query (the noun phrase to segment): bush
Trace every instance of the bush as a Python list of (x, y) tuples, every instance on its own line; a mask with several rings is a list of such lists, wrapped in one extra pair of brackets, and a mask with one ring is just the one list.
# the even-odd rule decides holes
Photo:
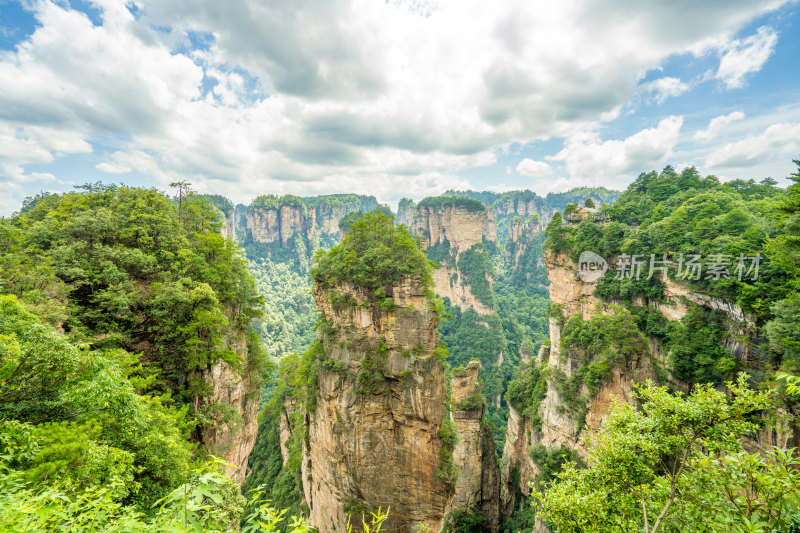
[(485, 400), (483, 396), (480, 392), (476, 392), (466, 397), (456, 404), (455, 405), (455, 409), (465, 411), (471, 411), (481, 409), (485, 406)]
[(478, 509), (472, 510), (457, 510), (453, 511), (445, 518), (442, 533), (482, 533), (484, 530), (484, 515), (482, 511)]

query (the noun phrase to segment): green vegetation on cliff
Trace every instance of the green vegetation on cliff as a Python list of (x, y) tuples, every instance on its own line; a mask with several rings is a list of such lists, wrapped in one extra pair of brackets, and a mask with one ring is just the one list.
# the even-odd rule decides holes
[[(381, 395), (388, 390), (385, 372), (385, 360), (389, 347), (385, 341), (346, 336), (332, 323), (320, 317), (315, 328), (317, 337), (302, 355), (288, 354), (281, 358), (275, 378), (275, 384), (259, 415), (260, 430), (250, 461), (251, 472), (243, 488), (247, 490), (263, 485), (266, 497), (277, 507), (288, 509), (291, 514), (308, 515), (308, 508), (302, 504), (301, 454), (304, 441), (308, 435), (307, 420), (315, 412), (319, 389), (319, 375), (325, 371), (342, 375), (347, 371), (345, 366), (328, 355), (329, 344), (344, 344), (365, 353), (352, 390), (358, 395)], [(393, 215), (377, 210), (358, 217), (350, 217), (350, 227), (341, 243), (328, 250), (316, 251), (311, 277), (318, 288), (328, 291), (332, 305), (338, 310), (355, 303), (354, 297), (336, 289), (338, 283), (348, 283), (358, 290), (367, 291), (372, 303), (384, 311), (404, 312), (396, 308), (387, 292), (410, 277), (415, 278), (427, 290), (433, 310), (439, 310), (431, 289), (434, 264), (428, 260), (406, 228), (394, 225)], [(446, 355), (446, 349), (442, 348), (435, 351), (428, 363), (435, 364)], [(281, 450), (281, 431), (289, 435), (285, 442), (286, 463)], [(454, 479), (455, 469), (442, 467), (442, 476)], [(290, 531), (284, 523), (278, 527), (278, 531)], [(449, 426), (443, 425), (445, 435)]]
[(467, 198), (452, 196), (440, 196), (436, 197), (428, 197), (424, 199), (417, 204), (417, 208), (427, 208), (432, 209), (453, 207), (475, 213), (483, 213), (487, 210), (481, 202)]
[[(759, 333), (768, 336), (773, 364), (791, 370), (800, 370), (800, 354), (797, 350), (796, 321), (796, 273), (793, 268), (792, 244), (796, 246), (798, 189), (796, 174), (791, 177), (796, 182), (788, 191), (777, 187), (775, 180), (753, 181), (738, 180), (722, 183), (713, 176), (701, 177), (693, 166), (678, 172), (668, 166), (660, 173), (642, 173), (613, 205), (602, 208), (608, 223), (589, 221), (569, 225), (556, 215), (547, 228), (549, 250), (555, 253), (567, 253), (575, 261), (584, 250), (594, 251), (609, 260), (609, 270), (598, 283), (595, 295), (607, 300), (631, 302), (643, 296), (648, 303), (661, 301), (664, 293), (663, 270), (653, 270), (653, 276), (649, 276), (652, 257), (654, 267), (666, 267), (669, 279), (686, 284), (693, 290), (733, 303), (755, 319)], [(731, 359), (719, 345), (729, 336), (722, 316), (713, 316), (690, 305), (690, 314), (680, 323), (684, 328), (665, 332), (663, 341), (673, 348), (672, 367), (674, 376), (689, 382), (716, 382), (734, 375), (743, 364)], [(765, 357), (762, 346), (752, 345), (759, 358)], [(692, 257), (697, 255), (696, 270), (687, 270)], [(642, 263), (640, 267), (626, 259), (634, 256)], [(627, 275), (620, 275), (619, 265), (625, 266)]]
[(265, 362), (257, 349), (247, 361), (240, 352), (247, 346), (245, 332), (254, 318), (260, 315), (261, 298), (238, 248), (219, 234), (218, 211), (204, 200), (190, 195), (179, 206), (156, 190), (90, 184), (83, 192), (40, 197), (27, 204), (18, 217), (0, 221), (1, 277), (3, 292), (17, 295), (23, 305), (52, 324), (63, 328), (69, 338), (97, 349), (119, 348), (142, 355), (143, 373), (151, 376), (150, 389), (171, 393), (177, 402), (193, 403), (207, 391), (197, 375), (222, 360), (257, 379)]
[(758, 415), (774, 406), (768, 394), (755, 392), (748, 388), (745, 375), (741, 375), (737, 383), (728, 383), (729, 393), (718, 391), (707, 385), (699, 386), (689, 395), (675, 394), (651, 384), (636, 389), (641, 411), (629, 403), (615, 403), (597, 437), (592, 440), (587, 468), (579, 468), (569, 462), (551, 486), (541, 488), (534, 493), (540, 516), (560, 532), (661, 531), (795, 531), (800, 524), (800, 475), (797, 470), (800, 460), (793, 452), (776, 449), (764, 454), (749, 454), (744, 450), (741, 439), (759, 429)]
[(430, 288), (433, 284), (432, 271), (435, 265), (427, 259), (408, 230), (401, 226), (394, 226), (394, 217), (378, 212), (366, 213), (360, 220), (354, 222), (342, 242), (329, 251), (319, 250), (314, 254), (314, 267), (311, 278), (322, 288), (333, 288), (337, 282), (349, 283), (357, 287), (374, 291), (378, 289), (397, 285), (407, 276), (415, 276), (424, 287)]
[(94, 184), (70, 194), (44, 195), (27, 201), (18, 216), (0, 220), (0, 456), (0, 528), (4, 531), (216, 531), (231, 530), (247, 512), (238, 486), (222, 474), (226, 467), (198, 445), (204, 428), (237, 430), (241, 418), (233, 406), (202, 401), (211, 391), (206, 378), (211, 367), (223, 361), (251, 385), (244, 393), (257, 396), (269, 360), (256, 335), (248, 329), (262, 302), (237, 246), (220, 236), (219, 202), (190, 194), (177, 203), (156, 190)]

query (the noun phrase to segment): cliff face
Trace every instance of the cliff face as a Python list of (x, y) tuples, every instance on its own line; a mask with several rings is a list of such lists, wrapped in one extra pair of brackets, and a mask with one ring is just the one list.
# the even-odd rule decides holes
[(294, 235), (299, 235), (312, 244), (318, 238), (336, 238), (339, 234), (339, 221), (347, 214), (357, 211), (367, 212), (379, 206), (376, 199), (370, 196), (345, 195), (344, 199), (333, 195), (309, 198), (294, 198), (283, 202), (279, 198), (262, 205), (256, 202), (250, 206), (237, 206), (238, 216), (234, 217), (235, 232), (241, 242), (278, 243), (284, 247)]
[[(496, 531), (500, 521), (500, 478), (496, 460), (495, 446), (490, 432), (483, 423), (484, 407), (478, 382), (479, 361), (472, 361), (467, 366), (463, 375), (454, 375), (451, 381), (452, 395), (452, 404), (451, 419), (457, 427), (459, 439), (453, 451), (453, 460), (460, 468), (453, 497), (450, 504), (450, 510), (482, 510), (485, 519), (484, 527), (492, 531)], [(465, 405), (461, 402), (468, 402), (471, 398), (473, 403)]]
[[(226, 475), (239, 484), (243, 484), (247, 471), (247, 463), (248, 457), (254, 446), (258, 430), (258, 414), (260, 399), (260, 391), (248, 376), (239, 374), (225, 362), (219, 362), (205, 375), (206, 383), (211, 387), (211, 394), (201, 402), (200, 407), (206, 409), (215, 414), (216, 423), (203, 429), (202, 434), (202, 443), (209, 452), (222, 458), (233, 465), (226, 468)], [(224, 411), (215, 410), (214, 406), (231, 406), (236, 414), (232, 416)], [(244, 345), (238, 353), (246, 353)]]
[(477, 244), (496, 240), (496, 228), (491, 211), (470, 211), (457, 206), (443, 206), (433, 207), (421, 206), (416, 209), (410, 229), (412, 234), (424, 237), (423, 247), (427, 248), (447, 246), (447, 256), (443, 259), (437, 258), (443, 267), (434, 271), (435, 292), (438, 296), (450, 299), (451, 304), (465, 310), (472, 306), (478, 314), (493, 314), (493, 309), (476, 298), (457, 266), (459, 256)]
[(491, 211), (485, 212), (473, 212), (457, 206), (447, 206), (435, 207), (419, 206), (415, 212), (411, 228), (411, 232), (416, 235), (422, 235), (425, 239), (425, 246), (429, 247), (447, 240), (451, 248), (462, 252), (467, 250), (475, 244), (480, 243), (485, 239), (492, 241), (496, 240), (496, 228)]
[[(539, 216), (534, 215), (523, 218), (515, 216), (509, 223), (509, 233), (505, 248), (506, 262), (512, 270), (524, 271), (528, 279), (534, 269), (544, 265), (540, 260), (544, 227), (540, 222)], [(536, 262), (532, 264), (529, 258), (535, 258)]]
[(438, 434), (445, 415), (446, 386), (442, 361), (433, 354), (438, 342), (436, 317), (429, 308), (425, 292), (419, 284), (410, 280), (405, 284), (390, 290), (399, 310), (386, 313), (365, 294), (346, 286), (336, 287), (339, 292), (350, 294), (359, 305), (336, 309), (330, 303), (330, 293), (316, 289), (314, 295), (321, 316), (339, 332), (323, 337), (324, 351), (338, 371), (321, 371), (316, 409), (309, 418), (308, 443), (304, 450), (304, 497), (310, 508), (310, 520), (322, 533), (345, 531), (347, 519), (345, 508), (392, 509), (383, 529), (388, 532), (413, 532), (422, 524), (438, 531), (453, 490), (437, 475), (443, 443)]
[(433, 273), (436, 294), (440, 297), (449, 299), (452, 305), (461, 309), (465, 310), (471, 307), (479, 314), (484, 315), (492, 314), (494, 310), (477, 299), (471, 290), (470, 286), (463, 282), (458, 270), (454, 267), (444, 265)]
[(232, 240), (236, 238), (236, 221), (237, 223), (236, 208), (230, 212), (223, 215), (221, 231), (222, 235), (227, 238)]
[[(534, 427), (529, 417), (520, 414), (512, 407), (510, 411), (502, 468), (505, 482), (501, 496), (504, 509), (509, 510), (514, 503), (514, 492), (530, 495), (528, 483), (536, 478), (541, 469), (531, 458), (529, 452), (532, 446), (542, 444), (548, 451), (564, 446), (575, 451), (579, 458), (585, 459), (588, 451), (586, 437), (600, 428), (603, 420), (610, 412), (612, 400), (633, 402), (632, 385), (649, 379), (658, 382), (655, 364), (666, 369), (668, 354), (657, 339), (648, 337), (646, 349), (639, 357), (612, 368), (601, 386), (590, 395), (583, 384), (580, 393), (586, 396), (585, 418), (578, 420), (565, 408), (567, 402), (560, 394), (554, 375), (558, 373), (568, 379), (581, 366), (582, 352), (562, 347), (562, 336), (565, 319), (577, 314), (587, 321), (599, 304), (602, 313), (609, 313), (609, 306), (615, 302), (602, 302), (592, 294), (597, 282), (584, 282), (577, 276), (576, 266), (568, 256), (546, 253), (546, 264), (550, 287), (551, 307), (559, 308), (564, 317), (550, 317), (550, 347), (542, 347), (536, 363), (551, 368), (546, 395), (538, 409), (542, 428)], [(691, 303), (725, 312), (733, 338), (753, 335), (754, 318), (729, 302), (689, 290), (685, 285), (666, 279), (663, 302), (633, 301), (634, 305), (647, 306), (662, 313), (669, 320), (679, 320), (685, 316)], [(763, 431), (749, 446), (755, 449), (765, 443), (786, 444), (788, 435), (780, 432)], [(735, 355), (746, 363), (750, 354), (747, 342), (732, 341), (728, 347)], [(518, 484), (512, 484), (517, 478), (511, 473), (519, 470)], [(683, 384), (673, 382), (673, 387), (682, 388)], [(540, 524), (539, 531), (548, 531)]]
[(396, 220), (397, 224), (402, 224), (409, 228), (410, 228), (414, 220), (415, 206), (414, 202), (408, 200), (404, 201), (402, 199), (398, 206), (398, 210)]
[[(357, 519), (361, 510), (392, 509), (382, 531), (389, 533), (412, 533), (426, 526), (438, 532), (448, 511), (476, 507), (484, 509), (495, 529), (499, 519), (499, 483), (492, 442), (484, 432), (482, 422), (483, 411), (454, 411), (452, 415), (459, 437), (449, 460), (449, 447), (439, 434), (446, 416), (447, 383), (438, 349), (437, 319), (420, 284), (409, 278), (405, 283), (387, 290), (398, 308), (385, 311), (368, 294), (341, 283), (334, 291), (351, 296), (353, 305), (333, 306), (330, 292), (315, 288), (314, 296), (328, 333), (322, 334), (321, 367), (316, 405), (308, 417), (308, 438), (303, 448), (302, 472), (304, 500), (310, 506), (310, 521), (323, 533), (345, 531), (348, 511)], [(469, 381), (468, 389), (477, 387), (477, 367)], [(459, 470), (455, 483), (451, 473)]]
[(536, 196), (534, 197), (517, 197), (499, 201), (492, 206), (495, 212), (498, 217), (505, 216), (515, 217), (518, 216), (524, 218), (533, 215), (537, 216), (545, 226), (550, 220), (553, 210), (547, 208), (545, 199), (541, 197)]
[(275, 209), (264, 209), (256, 207), (250, 208), (246, 215), (246, 226), (242, 230), (246, 232), (248, 240), (260, 243), (267, 243), (278, 242), (284, 247), (295, 233), (299, 233), (309, 239), (313, 237), (315, 228), (315, 211), (308, 211), (298, 206), (284, 205)]

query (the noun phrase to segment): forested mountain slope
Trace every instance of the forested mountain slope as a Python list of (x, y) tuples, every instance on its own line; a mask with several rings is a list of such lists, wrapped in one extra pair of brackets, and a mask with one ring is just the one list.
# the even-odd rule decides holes
[[(191, 527), (190, 520), (210, 529), (238, 523), (243, 503), (238, 488), (214, 471), (218, 470), (241, 483), (257, 430), (256, 415), (268, 358), (250, 324), (259, 314), (260, 296), (236, 245), (220, 235), (219, 212), (202, 198), (190, 196), (175, 202), (158, 191), (117, 186), (90, 185), (77, 193), (41, 196), (26, 203), (19, 215), (0, 221), (0, 308), (0, 417), (4, 428), (0, 442), (5, 510), (4, 528), (14, 530), (27, 520), (29, 530), (47, 529), (91, 519), (104, 528), (114, 516), (121, 531)], [(203, 511), (186, 509), (181, 519), (175, 511), (175, 490), (192, 495), (193, 506), (215, 501)], [(209, 452), (231, 463), (205, 465)], [(28, 513), (45, 508), (34, 521)]]
[[(670, 168), (640, 175), (613, 205), (602, 207), (600, 219), (579, 221), (554, 215), (547, 229), (547, 265), (550, 282), (550, 341), (510, 384), (506, 398), (512, 407), (503, 462), (505, 508), (518, 508), (505, 527), (507, 532), (525, 528), (546, 531), (527, 505), (519, 507), (519, 499), (534, 486), (548, 519), (559, 525), (559, 530), (574, 531), (576, 516), (557, 506), (558, 500), (579, 513), (583, 508), (575, 502), (587, 494), (573, 484), (563, 490), (552, 480), (563, 464), (573, 461), (600, 469), (604, 464), (602, 443), (593, 448), (587, 435), (618, 431), (613, 438), (623, 438), (621, 428), (600, 430), (614, 412), (614, 401), (635, 402), (638, 384), (648, 379), (677, 391), (702, 394), (704, 384), (720, 387), (744, 371), (747, 386), (767, 390), (775, 386), (776, 371), (798, 371), (797, 337), (799, 313), (789, 311), (797, 298), (797, 184), (786, 190), (776, 187), (774, 180), (720, 182), (715, 177), (702, 177), (692, 167), (678, 173)], [(747, 450), (765, 452), (799, 445), (796, 398), (778, 387), (767, 403), (753, 404), (748, 419), (755, 427), (739, 433)], [(608, 503), (596, 505), (593, 522), (599, 531), (613, 527), (602, 521), (618, 519), (641, 524), (643, 501), (629, 510), (616, 498), (607, 498)], [(580, 256), (588, 250), (607, 260), (608, 271), (589, 276)], [(679, 531), (691, 508), (680, 499), (662, 528)], [(730, 524), (738, 520), (717, 500), (710, 515)], [(655, 491), (648, 505), (663, 505), (666, 497)], [(797, 505), (777, 495), (772, 505)], [(766, 521), (776, 507), (768, 507), (760, 516)], [(709, 419), (699, 419), (694, 431), (701, 431)], [(723, 475), (721, 464), (707, 476)], [(646, 483), (657, 483), (662, 470)], [(771, 412), (784, 415), (776, 419), (766, 415)], [(734, 445), (726, 453), (739, 454)], [(792, 477), (782, 482), (798, 484)]]

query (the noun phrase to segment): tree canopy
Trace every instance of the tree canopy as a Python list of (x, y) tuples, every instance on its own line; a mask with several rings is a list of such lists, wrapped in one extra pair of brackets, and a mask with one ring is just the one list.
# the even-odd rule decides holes
[(432, 272), (435, 265), (430, 261), (420, 249), (417, 242), (404, 226), (395, 226), (393, 216), (380, 212), (369, 212), (353, 223), (341, 243), (335, 246), (328, 251), (320, 250), (315, 253), (312, 277), (321, 287), (332, 288), (336, 282), (346, 282), (365, 289), (374, 290), (397, 285), (407, 276), (416, 276), (424, 287), (429, 288), (433, 285)]

